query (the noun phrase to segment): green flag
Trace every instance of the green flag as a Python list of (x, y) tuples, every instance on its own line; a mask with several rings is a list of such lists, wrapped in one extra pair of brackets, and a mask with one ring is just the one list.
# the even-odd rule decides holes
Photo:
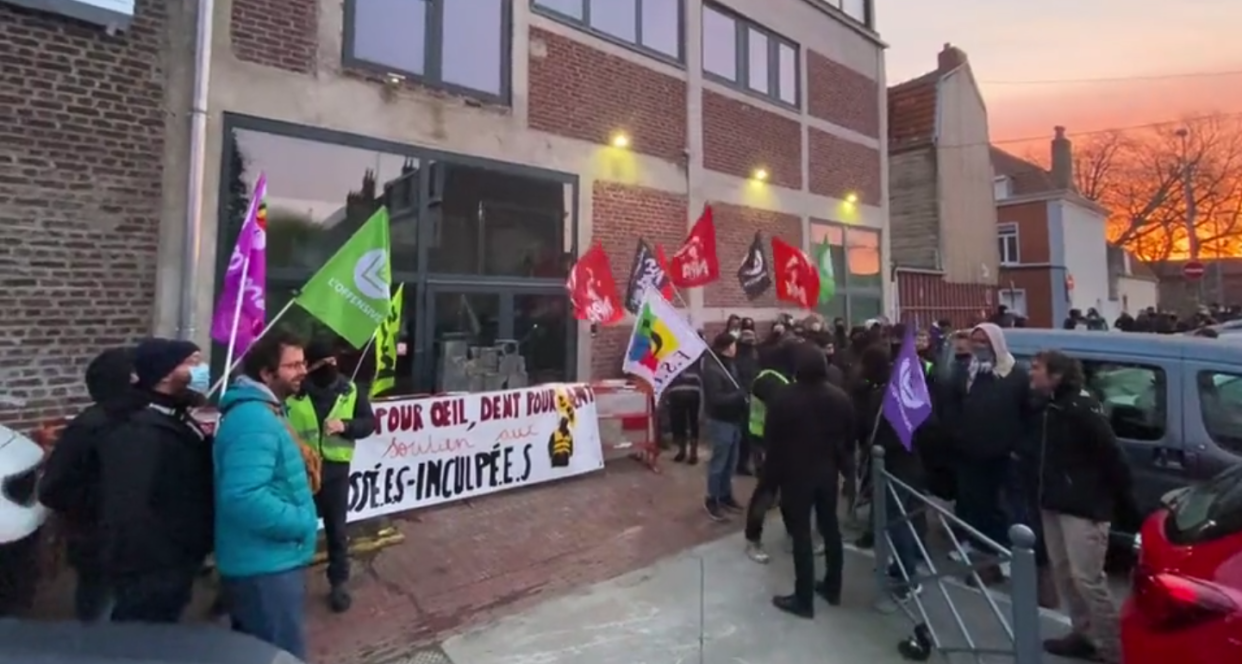
[(404, 283), (398, 287), (391, 300), (390, 312), (376, 332), (375, 350), (376, 374), (369, 394), (374, 397), (393, 388), (396, 381), (396, 364), (398, 356), (398, 342), (400, 331)]
[(296, 303), (334, 331), (356, 348), (364, 347), (388, 315), (391, 307), (390, 292), (391, 275), (390, 256), (389, 219), (386, 208), (381, 207), (337, 252), (306, 284), (296, 299)]
[(820, 280), (819, 303), (825, 304), (831, 301), (835, 295), (835, 279), (830, 247), (826, 237), (815, 249), (815, 258)]

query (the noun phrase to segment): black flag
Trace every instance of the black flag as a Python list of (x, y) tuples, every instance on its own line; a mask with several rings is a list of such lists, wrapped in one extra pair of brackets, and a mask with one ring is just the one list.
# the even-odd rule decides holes
[(633, 262), (629, 276), (624, 305), (630, 313), (637, 314), (641, 305), (645, 291), (649, 288), (655, 288), (662, 291), (668, 286), (668, 278), (661, 266), (655, 254), (645, 240), (639, 238)]
[(772, 286), (772, 281), (767, 258), (764, 254), (761, 234), (757, 232), (743, 262), (737, 272), (737, 278), (741, 287), (748, 299), (753, 300), (768, 290)]

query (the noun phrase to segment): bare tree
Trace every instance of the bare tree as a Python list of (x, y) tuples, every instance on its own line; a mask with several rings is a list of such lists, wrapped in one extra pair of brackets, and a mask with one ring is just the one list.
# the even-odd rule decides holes
[[(1107, 132), (1079, 140), (1075, 148), (1075, 176), (1079, 192), (1110, 210), (1109, 239), (1148, 261), (1163, 261), (1178, 257), (1212, 257), (1242, 253), (1242, 124), (1236, 116), (1221, 115), (1195, 118), (1136, 132)], [(1193, 216), (1195, 241), (1189, 233), (1188, 220)]]

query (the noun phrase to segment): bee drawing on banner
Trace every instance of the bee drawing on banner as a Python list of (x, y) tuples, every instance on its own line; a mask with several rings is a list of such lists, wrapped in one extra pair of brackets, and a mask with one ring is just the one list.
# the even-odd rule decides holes
[(574, 451), (574, 436), (573, 432), (576, 425), (576, 412), (573, 400), (567, 389), (562, 388), (556, 388), (555, 405), (558, 422), (548, 439), (548, 453), (552, 468), (563, 468), (568, 467)]

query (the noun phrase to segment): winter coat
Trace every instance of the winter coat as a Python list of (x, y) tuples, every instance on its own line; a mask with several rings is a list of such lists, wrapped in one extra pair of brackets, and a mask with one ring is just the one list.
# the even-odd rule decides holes
[(730, 423), (741, 423), (748, 413), (748, 395), (738, 379), (731, 358), (720, 357), (720, 363), (710, 359), (704, 362), (702, 379), (703, 387), (703, 411), (707, 418)]
[(317, 513), (302, 451), (285, 416), (284, 406), (265, 385), (243, 377), (230, 387), (219, 404), (222, 412), (215, 448), (216, 498), (216, 563), (221, 575), (228, 577), (243, 577), (283, 572), (305, 566), (314, 555), (317, 532)]
[(943, 409), (946, 434), (951, 436), (956, 453), (964, 458), (981, 461), (1009, 456), (1030, 437), (1034, 429), (1031, 405), (1033, 401), (1027, 372), (1017, 365), (1009, 351), (1002, 332), (995, 324), (985, 323), (974, 328), (988, 335), (995, 354), (995, 361), (991, 372), (980, 371), (974, 366), (966, 372), (954, 372)]
[(837, 482), (838, 475), (852, 476), (854, 455), (853, 441), (856, 425), (853, 406), (847, 393), (827, 381), (827, 361), (821, 350), (808, 345), (800, 345), (795, 350), (797, 361), (794, 383), (779, 389), (769, 405), (765, 422), (765, 438), (769, 446), (763, 471), (781, 488), (797, 489)]
[(1128, 523), (1138, 523), (1137, 508), (1133, 501), (1131, 473), (1122, 449), (1117, 440), (1099, 402), (1086, 391), (1076, 388), (1066, 388), (1058, 391), (1047, 404), (1039, 418), (1038, 497), (1042, 509), (1099, 522), (1111, 522), (1118, 515)]

